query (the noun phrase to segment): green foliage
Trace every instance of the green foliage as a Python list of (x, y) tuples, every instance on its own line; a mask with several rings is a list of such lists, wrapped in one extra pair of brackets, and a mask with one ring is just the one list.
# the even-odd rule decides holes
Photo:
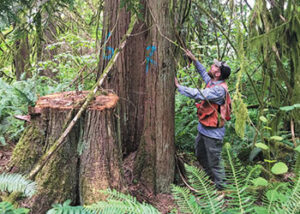
[(95, 212), (91, 212), (84, 209), (84, 207), (80, 206), (71, 206), (71, 200), (67, 200), (62, 204), (56, 204), (52, 205), (53, 208), (49, 210), (48, 210), (46, 214), (77, 214), (75, 213), (82, 214), (91, 214)]
[(86, 207), (80, 206), (70, 206), (71, 202), (69, 199), (62, 204), (56, 204), (52, 206), (53, 208), (48, 211), (47, 214), (69, 214), (73, 213), (88, 214), (94, 214), (98, 213), (105, 214), (125, 214), (129, 213), (134, 214), (146, 213), (153, 214), (159, 214), (160, 212), (152, 206), (148, 204), (139, 202), (133, 197), (129, 195), (126, 195), (115, 190), (109, 190), (100, 191), (108, 196), (107, 200), (98, 202), (94, 204), (85, 206)]
[(14, 208), (14, 206), (10, 203), (5, 201), (1, 201), (3, 202), (0, 202), (0, 213), (3, 214), (25, 214), (29, 213), (30, 210), (25, 208), (16, 208), (18, 209)]
[(298, 178), (297, 177), (294, 184), (280, 183), (276, 183), (271, 185), (269, 189), (265, 191), (265, 195), (263, 200), (263, 206), (259, 207), (255, 207), (255, 211), (257, 214), (268, 213), (285, 213), (294, 214), (299, 213), (300, 209), (300, 202), (299, 204), (300, 196), (300, 179)]
[[(218, 198), (217, 192), (215, 188), (203, 171), (191, 166), (185, 166), (188, 174), (189, 182), (192, 188), (195, 189), (194, 198), (190, 195), (188, 190), (183, 188), (173, 188), (174, 197), (178, 205), (180, 210), (187, 213), (194, 213), (188, 211), (195, 210), (201, 208), (199, 212), (193, 212), (196, 213), (219, 213), (223, 212), (223, 207), (224, 201)], [(227, 179), (228, 201), (226, 201), (226, 211), (230, 213), (246, 213), (251, 212), (254, 201), (254, 197), (248, 192), (246, 190), (249, 186), (249, 182), (252, 177), (253, 171), (246, 177), (246, 173), (243, 172), (243, 168), (238, 167), (234, 164), (229, 145), (225, 145), (226, 150), (228, 165), (229, 167), (227, 171)], [(257, 168), (253, 169), (256, 170)]]
[[(298, 99), (299, 95), (300, 15), (299, 7), (295, 0), (271, 1), (260, 0), (255, 0), (255, 5), (251, 11), (244, 1), (196, 1), (179, 1), (170, 8), (179, 13), (174, 12), (175, 24), (180, 35), (187, 41), (193, 52), (207, 68), (214, 58), (226, 60), (233, 70), (229, 82), (230, 91), (233, 98), (233, 119), (227, 123), (225, 142), (232, 142), (233, 146), (227, 156), (237, 153), (245, 161), (259, 159), (262, 153), (266, 160), (261, 167), (274, 165), (272, 169), (264, 169), (277, 179), (282, 179), (281, 173), (285, 173), (295, 163), (295, 172), (300, 170), (299, 141), (293, 154), (294, 145), (291, 140), (290, 121), (295, 121), (295, 138), (299, 138), (299, 104)], [(0, 101), (0, 144), (5, 145), (7, 141), (16, 141), (23, 130), (24, 122), (17, 120), (13, 116), (27, 114), (27, 105), (33, 105), (38, 96), (60, 91), (90, 89), (94, 83), (98, 54), (98, 47), (94, 38), (98, 38), (97, 31), (102, 29), (102, 1), (62, 0), (58, 1), (50, 0), (37, 7), (39, 1), (25, 0), (2, 0), (0, 6)], [(274, 182), (260, 175), (257, 165), (244, 169), (233, 161), (231, 155), (226, 162), (229, 177), (228, 188), (233, 193), (229, 196), (229, 212), (245, 212), (268, 213), (285, 212), (296, 213), (299, 199), (299, 187), (291, 191), (292, 187), (282, 184), (272, 186)], [(215, 191), (210, 185), (203, 172), (188, 167), (190, 185), (199, 191), (195, 193), (179, 187), (175, 187), (177, 200), (183, 199), (181, 206), (185, 212), (200, 212), (219, 212), (219, 202), (214, 203)], [(177, 149), (193, 152), (198, 122), (194, 101), (182, 96), (176, 96), (175, 132)], [(19, 40), (28, 36), (30, 56), (28, 72), (33, 76), (27, 79), (25, 73), (20, 81), (15, 81), (14, 62)], [(195, 87), (194, 82), (198, 84), (200, 79), (193, 66), (188, 70), (179, 64), (178, 75), (180, 80), (184, 85)], [(113, 210), (112, 204), (121, 209), (126, 205), (141, 206), (136, 200), (116, 197), (118, 198), (93, 205), (105, 207), (106, 212)], [(138, 0), (120, 0), (121, 6), (143, 18), (143, 5)], [(265, 191), (266, 199), (262, 207), (249, 208), (255, 199), (248, 191), (253, 188), (261, 194)], [(69, 200), (62, 205), (54, 205), (52, 212), (80, 212), (83, 207), (71, 207)], [(48, 39), (45, 33), (50, 23), (54, 25), (56, 33), (53, 39)], [(46, 52), (52, 52), (51, 57), (43, 57), (36, 62), (38, 48), (44, 48)], [(41, 75), (46, 69), (54, 72), (54, 77), (49, 78)], [(74, 84), (69, 86), (81, 71), (80, 77)], [(47, 46), (39, 47), (37, 38)], [(38, 29), (38, 20), (42, 27)], [(246, 107), (258, 105), (251, 109)], [(253, 124), (247, 123), (250, 118)], [(283, 148), (290, 148), (286, 152)]]
[(268, 150), (269, 148), (266, 144), (262, 143), (257, 143), (254, 145), (258, 148), (260, 148), (264, 150)]
[(185, 165), (186, 170), (188, 174), (188, 179), (191, 186), (193, 188), (197, 190), (195, 193), (196, 198), (201, 198), (201, 200), (199, 200), (198, 204), (201, 208), (201, 209), (204, 213), (208, 212), (213, 213), (220, 213), (222, 210), (222, 206), (224, 202), (223, 200), (218, 199), (218, 195), (214, 186), (210, 181), (209, 177), (208, 177), (204, 171), (192, 166)]
[(23, 176), (19, 174), (11, 174), (4, 173), (0, 174), (0, 191), (5, 192), (10, 192), (8, 193), (17, 192), (21, 192), (24, 196), (29, 197), (33, 196), (36, 190), (36, 186), (35, 182), (28, 180)]
[(291, 111), (297, 108), (300, 108), (300, 104), (298, 103), (296, 104), (295, 104), (291, 106), (286, 106), (280, 107), (280, 111), (281, 110), (286, 112)]
[(258, 186), (268, 186), (268, 181), (265, 179), (261, 177), (257, 177), (259, 178), (254, 179), (250, 182), (254, 183), (252, 184), (257, 187)]
[(194, 140), (196, 136), (197, 132), (197, 124), (198, 124), (196, 108), (194, 104), (194, 101), (186, 97), (182, 96), (176, 96), (176, 103), (175, 110), (176, 108), (175, 123), (175, 130), (176, 144), (178, 148), (184, 151), (193, 151), (194, 145)]
[(108, 195), (108, 197), (106, 201), (101, 201), (91, 205), (86, 206), (86, 210), (93, 211), (99, 213), (106, 214), (104, 213), (111, 214), (123, 214), (130, 213), (134, 214), (147, 213), (151, 214), (160, 213), (157, 209), (150, 205), (145, 203), (141, 203), (136, 200), (136, 198), (130, 195), (126, 195), (115, 190), (111, 190), (107, 189), (109, 190), (101, 191), (101, 192)]
[(201, 209), (196, 200), (195, 196), (192, 195), (190, 191), (186, 188), (181, 187), (173, 185), (172, 188), (173, 196), (176, 202), (180, 209), (180, 212), (185, 213), (195, 213), (199, 214), (203, 213)]
[(52, 59), (41, 61), (38, 64), (40, 71), (45, 70), (50, 70), (55, 73), (59, 83), (64, 84), (66, 88), (71, 81), (77, 77), (79, 72), (82, 72), (81, 78), (72, 87), (76, 87), (80, 90), (84, 90), (89, 89), (93, 86), (94, 82), (83, 80), (83, 77), (95, 77), (95, 75), (90, 73), (96, 68), (97, 62), (97, 56), (95, 52), (90, 50), (95, 49), (95, 43), (79, 35), (71, 33), (62, 34), (56, 43), (49, 44), (46, 48), (48, 50), (54, 50), (58, 52), (58, 53), (54, 55)]
[(276, 174), (277, 175), (286, 173), (288, 170), (288, 168), (285, 163), (281, 162), (279, 162), (275, 164), (274, 165), (271, 169), (272, 173)]
[[(194, 190), (195, 193), (192, 196), (188, 189), (179, 187), (173, 186), (172, 190), (173, 192), (174, 198), (179, 207), (180, 211), (184, 213), (222, 213), (224, 212), (223, 208), (224, 200), (218, 197), (218, 194), (214, 186), (206, 175), (204, 171), (200, 170), (195, 167), (191, 166), (186, 166), (187, 174), (188, 172), (189, 182)], [(232, 167), (233, 174), (228, 178), (229, 186), (228, 184), (229, 199), (226, 205), (226, 212), (233, 213), (246, 213), (250, 211), (251, 203), (252, 205), (250, 198), (245, 191), (245, 187), (239, 186), (244, 178), (238, 178), (234, 167)]]
[(246, 122), (248, 118), (248, 112), (246, 104), (245, 104), (241, 98), (241, 97), (240, 93), (239, 95), (235, 96), (233, 100), (232, 106), (233, 108), (233, 112), (235, 115), (236, 120), (235, 123), (235, 130), (238, 136), (239, 136), (242, 138), (244, 138), (246, 123)]
[[(178, 149), (191, 152), (194, 151), (194, 140), (197, 134), (197, 127), (198, 121), (197, 110), (195, 106), (195, 101), (187, 97), (186, 97), (179, 94), (175, 96), (175, 133), (176, 145)], [(192, 77), (194, 81), (191, 87), (195, 88), (199, 86), (193, 84), (196, 82), (198, 83), (199, 78), (199, 74), (195, 72), (194, 65), (190, 69), (184, 68), (178, 70), (178, 77), (182, 85), (188, 84)]]
[[(279, 210), (283, 210), (287, 212), (285, 213), (295, 214), (300, 212), (300, 180), (298, 175), (297, 178), (297, 179), (291, 194), (289, 195), (287, 200), (282, 205), (277, 207)], [(298, 173), (299, 175), (299, 172)]]
[(24, 10), (23, 6), (28, 8), (32, 0), (17, 0), (13, 1), (7, 0), (2, 0), (0, 6), (0, 30), (1, 30), (8, 25), (18, 20), (18, 14), (19, 12)]
[(26, 115), (28, 110), (28, 106), (33, 106), (37, 99), (39, 95), (42, 96), (46, 94), (57, 92), (62, 90), (65, 84), (60, 85), (54, 81), (49, 78), (41, 76), (35, 75), (31, 78), (26, 80), (14, 81), (10, 84), (6, 83), (1, 77), (0, 80), (0, 98), (1, 102), (0, 111), (0, 133), (1, 143), (5, 145), (5, 140), (9, 135), (9, 140), (15, 140), (19, 138), (21, 133), (24, 129), (24, 122), (16, 119), (14, 116), (17, 115)]
[(297, 120), (299, 115), (297, 106), (299, 94), (299, 84), (295, 84), (299, 79), (299, 69), (300, 71), (299, 56), (300, 51), (299, 42), (300, 35), (299, 28), (300, 24), (299, 13), (296, 8), (299, 6), (292, 0), (278, 2), (269, 9), (268, 1), (262, 0), (255, 1), (255, 6), (249, 17), (249, 30), (248, 43), (245, 49), (248, 53), (255, 52), (257, 53), (256, 59), (261, 59), (263, 66), (260, 85), (262, 88), (262, 92), (259, 96), (261, 101), (268, 101), (260, 104), (263, 107), (270, 106), (275, 107), (274, 111), (277, 115), (270, 122), (275, 135), (280, 123), (284, 121), (287, 122), (292, 119)]
[[(227, 163), (227, 176), (226, 180), (227, 184), (225, 192), (227, 192), (225, 200), (218, 198), (218, 193), (203, 171), (191, 166), (185, 166), (188, 175), (190, 187), (194, 190), (191, 192), (186, 188), (183, 187), (173, 186), (172, 190), (174, 198), (179, 207), (179, 210), (184, 213), (259, 213), (298, 213), (300, 208), (300, 179), (296, 177), (294, 185), (290, 185), (282, 182), (270, 182), (262, 177), (257, 177), (261, 172), (261, 166), (258, 165), (252, 168), (246, 169), (240, 165), (238, 161), (233, 157), (230, 145), (227, 143), (225, 146), (225, 160)], [(263, 200), (260, 199), (257, 194), (264, 190)], [(253, 190), (259, 192), (253, 193)]]
[(241, 137), (242, 138), (244, 138), (245, 129), (246, 125), (246, 122), (248, 118), (248, 111), (247, 107), (242, 98), (241, 89), (243, 88), (241, 87), (242, 81), (242, 75), (246, 73), (247, 72), (246, 70), (248, 66), (248, 64), (243, 45), (244, 43), (243, 34), (240, 25), (237, 20), (237, 28), (238, 32), (237, 33), (238, 47), (237, 52), (238, 58), (240, 65), (240, 70), (237, 74), (237, 79), (235, 89), (235, 93), (233, 97), (232, 104), (233, 113), (235, 114), (235, 128), (237, 135)]
[[(19, 115), (26, 114), (27, 110), (27, 106), (31, 103), (33, 98), (32, 96), (31, 87), (27, 87), (23, 85), (21, 86), (17, 83), (9, 85), (4, 81), (0, 77), (0, 98), (1, 102), (0, 111), (0, 135), (2, 139), (5, 139), (4, 133), (10, 135), (10, 139), (15, 139), (13, 138), (18, 137), (23, 130), (22, 122), (14, 118), (14, 115)], [(23, 93), (19, 93), (20, 89), (17, 88), (24, 87), (24, 89)], [(2, 140), (2, 144), (5, 144), (5, 140)]]
[(31, 0), (16, 0), (12, 1), (8, 0), (2, 0), (0, 6), (0, 30), (1, 30), (10, 25), (25, 22), (20, 20), (24, 19), (24, 15), (27, 19), (25, 23), (30, 25), (33, 22), (37, 21), (36, 16), (41, 13), (39, 12), (45, 8), (46, 8), (47, 12), (51, 12), (51, 10), (54, 10), (58, 8), (53, 7), (54, 2), (61, 4), (59, 5), (66, 4), (71, 7), (73, 6), (74, 0), (67, 0), (51, 1), (39, 2)]
[(120, 3), (120, 8), (126, 7), (126, 10), (136, 14), (138, 18), (138, 19), (143, 20), (144, 20), (143, 11), (144, 6), (143, 5), (141, 2), (142, 1), (136, 0), (121, 0)]
[(155, 213), (159, 214), (160, 212), (152, 206), (148, 204), (139, 202), (133, 197), (129, 195), (126, 195), (115, 190), (108, 190), (100, 191), (108, 196), (107, 200), (98, 202), (94, 204), (85, 206), (86, 207), (78, 206), (70, 206), (71, 202), (69, 199), (62, 204), (57, 204), (53, 205), (53, 208), (48, 211), (47, 214), (68, 214), (72, 213), (91, 214), (97, 213), (106, 214), (120, 214), (124, 213), (124, 214), (128, 213), (137, 214), (144, 213), (155, 214)]
[(262, 122), (267, 123), (268, 121), (266, 117), (262, 116), (259, 117), (259, 118)]
[(233, 159), (232, 152), (230, 149), (230, 143), (225, 143), (226, 158), (225, 158), (228, 168), (226, 172), (227, 180), (227, 188), (231, 190), (228, 196), (232, 199), (228, 204), (229, 205), (228, 210), (234, 213), (247, 213), (252, 211), (252, 205), (254, 202), (254, 198), (249, 192), (245, 191), (248, 187), (248, 184), (250, 180), (251, 176), (246, 176), (246, 174), (244, 168), (236, 161), (238, 163), (234, 163)]

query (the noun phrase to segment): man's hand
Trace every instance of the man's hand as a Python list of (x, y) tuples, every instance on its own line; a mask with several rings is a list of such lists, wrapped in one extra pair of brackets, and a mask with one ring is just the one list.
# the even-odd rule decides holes
[(196, 61), (197, 60), (195, 56), (193, 55), (191, 51), (186, 49), (185, 52), (185, 53), (192, 61)]
[(175, 86), (178, 88), (180, 85), (178, 82), (177, 78), (175, 76)]

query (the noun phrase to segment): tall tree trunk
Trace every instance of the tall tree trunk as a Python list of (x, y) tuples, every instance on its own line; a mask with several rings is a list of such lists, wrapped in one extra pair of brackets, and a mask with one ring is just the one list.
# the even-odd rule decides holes
[(175, 92), (174, 81), (175, 74), (174, 47), (164, 36), (174, 40), (170, 14), (170, 0), (164, 0), (160, 1), (150, 0), (146, 2), (148, 27), (157, 24), (150, 31), (147, 37), (147, 44), (151, 46), (152, 51), (155, 50), (153, 57), (154, 63), (149, 66), (149, 70), (146, 74), (146, 93), (144, 115), (144, 130), (141, 142), (139, 146), (136, 164), (136, 169), (137, 175), (140, 175), (141, 180), (156, 192), (165, 192), (169, 191), (169, 185), (173, 182), (175, 165), (174, 156), (175, 151), (174, 140), (174, 114), (175, 110), (174, 103)]
[[(57, 51), (54, 47), (54, 49), (47, 49), (47, 46), (56, 42), (57, 42), (56, 36), (57, 34), (56, 28), (55, 24), (56, 24), (54, 20), (48, 17), (47, 17), (48, 21), (48, 22), (47, 26), (43, 29), (44, 40), (42, 44), (43, 47), (42, 60), (50, 60), (56, 62), (58, 65), (59, 63), (58, 61), (54, 59), (54, 57), (57, 53)], [(53, 78), (57, 75), (56, 74), (52, 69), (47, 69), (47, 68), (43, 70), (42, 70), (41, 74), (48, 77)], [(43, 16), (49, 16), (49, 14), (46, 14)]]
[(28, 70), (29, 64), (29, 55), (30, 53), (28, 41), (28, 36), (26, 32), (25, 35), (21, 38), (17, 40), (16, 39), (15, 46), (16, 50), (14, 56), (14, 60), (13, 60), (15, 71), (17, 81), (18, 80), (20, 80), (22, 74), (26, 72), (26, 78), (30, 77), (30, 74)]
[[(53, 43), (56, 42), (56, 37), (57, 33), (54, 19), (52, 19), (50, 14), (46, 10), (44, 13), (41, 9), (36, 16), (36, 50), (37, 62), (49, 60), (54, 61), (54, 57), (56, 53), (56, 49), (47, 49), (48, 45)], [(51, 69), (44, 68), (40, 71), (40, 75), (46, 76), (51, 78), (55, 78), (56, 73), (51, 70)], [(47, 20), (47, 25), (43, 26), (43, 20)], [(56, 63), (58, 63), (57, 60)]]
[[(153, 1), (148, 1), (144, 4), (145, 21), (140, 21), (133, 31), (132, 35), (117, 62), (107, 82), (106, 87), (114, 89), (120, 98), (120, 111), (119, 111), (122, 146), (125, 156), (131, 152), (138, 150), (137, 160), (135, 166), (135, 175), (151, 189), (155, 192), (161, 192), (168, 191), (174, 177), (174, 107), (174, 83), (175, 63), (173, 59), (174, 49), (166, 38), (162, 37), (158, 31), (158, 27), (169, 38), (173, 39), (172, 27), (169, 8), (170, 8), (169, 0), (164, 0), (159, 2)], [(130, 14), (123, 9), (119, 10), (120, 0), (112, 1), (106, 0), (104, 7), (104, 27), (102, 37), (102, 43), (108, 39), (106, 47), (100, 54), (99, 72), (100, 74), (108, 61), (109, 56), (111, 49), (117, 47), (121, 37), (127, 31)]]
[[(120, 55), (111, 72), (106, 83), (106, 88), (113, 89), (117, 93), (120, 98), (119, 105), (120, 126), (122, 143), (122, 150), (125, 156), (137, 149), (143, 129), (144, 100), (145, 96), (145, 58), (146, 38), (147, 32), (143, 33), (146, 29), (146, 27), (144, 23), (140, 21), (134, 28), (131, 37), (127, 39), (127, 45)], [(100, 74), (107, 64), (112, 50), (119, 46), (119, 43), (128, 28), (131, 14), (124, 9), (126, 8), (120, 9), (120, 0), (112, 1), (106, 0), (104, 4), (104, 21), (102, 35), (102, 43), (107, 40), (106, 48), (105, 46), (100, 53), (99, 74)]]
[(40, 11), (36, 14), (35, 19), (36, 24), (35, 22), (36, 33), (35, 37), (36, 49), (36, 61), (37, 63), (42, 60), (43, 46), (42, 48), (43, 35), (42, 18), (42, 12)]

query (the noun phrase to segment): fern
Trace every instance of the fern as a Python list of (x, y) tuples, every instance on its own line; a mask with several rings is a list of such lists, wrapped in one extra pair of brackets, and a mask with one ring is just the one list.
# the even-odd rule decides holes
[(0, 191), (13, 192), (19, 192), (23, 193), (23, 195), (27, 197), (31, 197), (35, 192), (36, 188), (36, 186), (35, 182), (30, 181), (25, 178), (20, 174), (11, 174), (3, 173), (1, 174), (0, 175)]
[(173, 185), (172, 188), (173, 196), (179, 208), (182, 213), (192, 213), (199, 214), (203, 213), (195, 198), (190, 192), (187, 188), (185, 188)]
[[(195, 167), (186, 165), (185, 167), (188, 174), (189, 182), (191, 186), (196, 190), (194, 196), (186, 189), (181, 187), (173, 186), (173, 194), (174, 198), (178, 205), (181, 212), (186, 213), (223, 213), (223, 206), (224, 202), (223, 199), (219, 199), (215, 187), (209, 180), (204, 171), (200, 170)], [(227, 174), (228, 176), (227, 183), (228, 181), (228, 193), (227, 195), (228, 199), (226, 204), (227, 208), (226, 211), (229, 213), (250, 213), (252, 210), (252, 206), (254, 202), (254, 197), (247, 192), (248, 183), (252, 176), (251, 175), (247, 176), (243, 172), (243, 168), (234, 164), (230, 149), (229, 143), (224, 146), (226, 147), (228, 166), (230, 167)], [(255, 167), (255, 170), (259, 169), (259, 167)], [(253, 174), (253, 171), (250, 173)]]
[(231, 192), (227, 195), (230, 199), (228, 203), (230, 211), (235, 212), (243, 213), (247, 213), (251, 212), (252, 208), (252, 204), (254, 203), (254, 198), (250, 194), (246, 192), (247, 187), (249, 187), (245, 184), (248, 183), (243, 172), (243, 168), (238, 166), (239, 170), (237, 168), (233, 162), (233, 159), (230, 150), (230, 144), (226, 142), (225, 147), (229, 169), (227, 173), (228, 190), (229, 188)]
[(201, 202), (200, 200), (201, 207), (205, 209), (207, 211), (208, 209), (210, 213), (218, 213), (222, 211), (222, 208), (223, 200), (218, 199), (218, 197), (216, 189), (214, 185), (210, 182), (208, 177), (204, 171), (197, 168), (193, 166), (190, 166), (186, 165), (185, 167), (188, 174), (189, 181), (192, 187), (197, 190), (196, 194), (198, 198), (201, 198)]
[(16, 87), (12, 87), (12, 88), (18, 97), (18, 98), (23, 100), (25, 102), (23, 103), (27, 103), (31, 106), (34, 106), (35, 104), (35, 100), (31, 100), (34, 98), (30, 98), (30, 96), (25, 93), (21, 90)]
[(136, 198), (130, 195), (126, 195), (115, 190), (113, 190), (107, 189), (109, 190), (100, 191), (103, 193), (108, 195), (108, 199), (105, 201), (101, 201), (91, 205), (85, 207), (87, 211), (94, 212), (103, 214), (108, 213), (106, 214), (111, 214), (116, 213), (114, 214), (130, 213), (135, 214), (133, 213), (141, 214), (139, 213), (155, 214), (159, 214), (160, 212), (155, 208), (151, 205), (145, 203), (141, 203), (136, 200)]
[[(268, 209), (269, 213), (279, 213), (296, 214), (300, 212), (300, 181), (299, 177), (298, 177), (294, 186), (290, 191), (285, 190), (280, 193), (277, 192), (278, 188), (277, 187), (274, 191), (274, 194), (281, 194), (281, 196), (286, 200), (281, 200), (276, 203), (273, 202), (273, 197), (268, 203)], [(284, 183), (281, 184), (284, 185)]]
[(280, 193), (279, 189), (284, 189), (284, 188), (286, 185), (282, 183), (278, 185), (277, 185), (275, 189), (271, 189), (265, 192), (265, 198), (263, 198), (265, 208), (266, 208), (267, 213), (271, 213), (274, 212), (274, 208), (277, 207), (278, 207), (279, 199), (277, 198), (282, 198), (284, 195)]
[(290, 214), (296, 214), (300, 212), (300, 181), (297, 177), (297, 180), (293, 187), (287, 183), (283, 183), (275, 184), (277, 186), (273, 189), (269, 189), (271, 190), (266, 191), (265, 196), (263, 200), (263, 206), (257, 207), (254, 209), (259, 213), (263, 213)]
[(115, 190), (108, 190), (101, 191), (101, 192), (108, 195), (108, 199), (105, 201), (100, 201), (91, 205), (85, 206), (86, 207), (80, 206), (70, 206), (71, 202), (69, 199), (62, 204), (56, 204), (52, 205), (53, 208), (48, 211), (47, 210), (47, 214), (68, 214), (72, 213), (89, 214), (94, 214), (98, 213), (105, 214), (120, 214), (124, 213), (137, 214), (145, 213), (150, 214), (159, 214), (160, 212), (152, 206), (148, 204), (139, 202), (133, 197), (129, 195), (126, 195)]
[(0, 202), (0, 213), (3, 214), (25, 214), (29, 213), (30, 210), (25, 208), (19, 208), (15, 209), (13, 205), (11, 203), (4, 201), (2, 202)]
[(73, 214), (71, 213), (77, 214), (75, 213), (82, 214), (93, 214), (94, 212), (89, 211), (84, 208), (85, 207), (79, 206), (70, 206), (71, 200), (66, 200), (62, 205), (60, 204), (56, 204), (52, 205), (53, 208), (49, 210), (48, 210), (46, 214)]
[(286, 208), (287, 212), (285, 213), (294, 214), (299, 213), (300, 211), (300, 180), (298, 175), (297, 177), (297, 181), (292, 192), (292, 193), (286, 203), (281, 206), (284, 208)]

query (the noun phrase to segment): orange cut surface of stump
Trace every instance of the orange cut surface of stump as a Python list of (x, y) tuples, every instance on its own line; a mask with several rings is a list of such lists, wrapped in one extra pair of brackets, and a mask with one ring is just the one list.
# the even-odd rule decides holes
[[(44, 96), (39, 98), (36, 104), (36, 105), (31, 113), (39, 113), (41, 109), (45, 108), (66, 109), (71, 109), (75, 107), (78, 102), (82, 102), (87, 95), (88, 95), (89, 91), (70, 91), (68, 92), (64, 92), (56, 93)], [(114, 94), (110, 93), (107, 95), (100, 95), (95, 97), (93, 101), (92, 100), (88, 108), (91, 109), (100, 110), (109, 109), (115, 107), (118, 101), (119, 97)], [(76, 108), (78, 108), (82, 105), (78, 105), (80, 106)]]

